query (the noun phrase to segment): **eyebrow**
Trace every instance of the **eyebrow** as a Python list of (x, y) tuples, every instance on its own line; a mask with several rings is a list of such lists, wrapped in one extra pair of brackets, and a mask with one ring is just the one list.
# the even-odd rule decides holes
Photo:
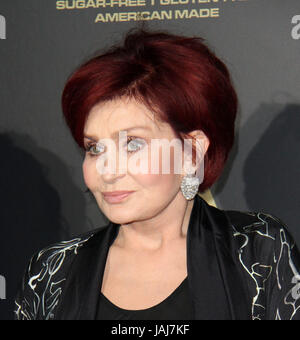
[[(113, 134), (112, 132), (112, 137), (113, 137), (119, 134), (119, 132), (135, 130), (139, 129), (150, 130), (152, 129), (147, 126), (132, 126), (134, 127), (130, 127), (117, 131), (116, 130)], [(99, 138), (98, 138), (95, 136), (88, 135), (84, 135), (84, 138), (89, 139), (93, 141), (97, 142)]]

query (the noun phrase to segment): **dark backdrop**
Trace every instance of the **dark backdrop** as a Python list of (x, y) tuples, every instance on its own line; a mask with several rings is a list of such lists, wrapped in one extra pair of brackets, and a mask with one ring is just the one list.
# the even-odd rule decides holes
[[(106, 219), (90, 196), (83, 193), (85, 189), (81, 166), (83, 156), (72, 139), (63, 121), (60, 104), (61, 92), (67, 77), (74, 68), (95, 51), (109, 46), (120, 39), (127, 30), (136, 25), (135, 21), (126, 21), (126, 16), (120, 13), (147, 11), (153, 16), (147, 21), (148, 27), (157, 29), (162, 28), (178, 34), (202, 36), (229, 67), (239, 96), (240, 106), (235, 144), (221, 179), (211, 188), (212, 203), (223, 209), (263, 211), (273, 214), (282, 219), (300, 245), (300, 231), (298, 225), (300, 218), (299, 194), (300, 140), (300, 5), (298, 0), (197, 1), (145, 0), (145, 6), (118, 6), (101, 8), (59, 9), (66, 3), (71, 6), (74, 1), (38, 0), (0, 0), (0, 148), (1, 152), (0, 179), (1, 200), (0, 219), (1, 223), (0, 244), (0, 274), (6, 278), (6, 299), (0, 301), (0, 319), (13, 319), (13, 301), (17, 287), (30, 256), (39, 249), (53, 242), (65, 239), (106, 224)], [(107, 13), (125, 21), (104, 21)], [(188, 16), (175, 18), (176, 11)], [(169, 19), (162, 17), (164, 11), (173, 17)], [(85, 4), (89, 1), (80, 1), (76, 4)], [(196, 15), (202, 9), (202, 18)]]

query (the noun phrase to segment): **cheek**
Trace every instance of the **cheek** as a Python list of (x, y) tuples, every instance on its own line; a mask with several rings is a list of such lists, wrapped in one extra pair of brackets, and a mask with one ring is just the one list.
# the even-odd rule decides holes
[[(148, 174), (130, 174), (134, 179), (141, 187), (148, 188), (151, 190), (161, 191), (172, 190), (176, 186), (180, 185), (180, 181), (181, 177), (180, 173), (176, 173), (174, 168), (174, 151), (171, 147), (170, 153), (170, 157), (166, 157), (167, 153), (163, 153), (161, 148), (160, 148), (158, 157), (153, 157), (156, 159), (154, 167), (158, 173), (151, 173), (151, 158), (149, 153), (148, 158)], [(177, 170), (180, 170), (180, 166), (177, 166)]]
[(137, 174), (131, 176), (133, 177), (135, 182), (146, 189), (163, 191), (169, 188), (175, 187), (178, 179), (179, 178), (175, 175), (169, 174)]
[(90, 160), (86, 157), (82, 165), (82, 168), (84, 181), (87, 187), (91, 189), (93, 187), (95, 179), (95, 173), (96, 167), (93, 161)]
[(157, 173), (151, 173), (151, 162), (150, 158), (148, 164), (149, 165), (148, 174), (131, 174), (135, 181), (142, 187), (150, 191), (159, 195), (164, 195), (174, 191), (180, 184), (180, 174), (174, 173), (174, 157), (171, 151), (170, 157), (163, 157), (161, 150), (160, 149), (159, 159), (159, 163), (153, 168), (157, 169)]

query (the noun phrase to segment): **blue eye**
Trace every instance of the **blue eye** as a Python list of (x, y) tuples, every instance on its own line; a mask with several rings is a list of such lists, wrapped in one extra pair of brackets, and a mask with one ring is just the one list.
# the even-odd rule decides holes
[(130, 137), (128, 138), (129, 142), (127, 145), (128, 146), (128, 150), (126, 150), (130, 153), (135, 152), (139, 150), (143, 147), (144, 144), (142, 140), (136, 139), (134, 138), (136, 137)]
[(90, 144), (86, 149), (86, 151), (92, 155), (92, 156), (96, 156), (103, 152), (104, 150), (104, 146), (101, 146), (97, 144)]
[[(131, 137), (131, 136), (127, 138), (127, 144), (126, 142), (127, 148), (127, 152), (131, 153), (135, 152), (139, 150), (143, 147), (144, 143), (145, 142), (141, 139), (135, 137)], [(92, 156), (97, 156), (103, 152), (105, 148), (105, 147), (96, 143), (89, 143), (85, 148), (86, 152)]]

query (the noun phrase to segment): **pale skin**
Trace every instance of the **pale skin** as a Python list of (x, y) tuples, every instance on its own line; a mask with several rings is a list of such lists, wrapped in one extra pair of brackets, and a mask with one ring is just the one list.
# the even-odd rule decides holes
[[(186, 237), (189, 222), (194, 200), (187, 201), (180, 190), (181, 181), (185, 173), (153, 174), (149, 173), (145, 174), (117, 173), (99, 174), (96, 167), (96, 157), (87, 152), (83, 164), (83, 174), (86, 185), (93, 194), (100, 209), (110, 221), (121, 225), (118, 235), (109, 250), (104, 273), (101, 291), (111, 302), (121, 308), (131, 310), (137, 310), (149, 308), (159, 303), (172, 293), (187, 276)], [(176, 137), (169, 124), (152, 120), (153, 113), (139, 102), (125, 98), (97, 104), (90, 112), (84, 128), (85, 145), (93, 141), (85, 136), (92, 136), (95, 141), (105, 138), (119, 138), (114, 132), (126, 129), (128, 137), (133, 136), (146, 141), (149, 145), (152, 138), (166, 138), (170, 140)], [(102, 191), (132, 190), (136, 191), (118, 204), (110, 204), (103, 199)], [(197, 141), (205, 153), (209, 145), (209, 140), (201, 130), (196, 130), (190, 133)], [(148, 129), (141, 129), (127, 130), (129, 127), (144, 126)], [(174, 156), (172, 153), (170, 169), (172, 170)], [(164, 160), (160, 158), (160, 169)]]

